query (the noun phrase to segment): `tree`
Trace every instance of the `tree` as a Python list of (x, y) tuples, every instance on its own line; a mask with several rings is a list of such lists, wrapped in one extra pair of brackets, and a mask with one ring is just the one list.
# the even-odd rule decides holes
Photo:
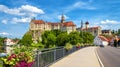
[(68, 34), (64, 32), (64, 33), (59, 34), (57, 37), (56, 42), (57, 46), (65, 46), (66, 43), (69, 42)]
[(26, 46), (29, 46), (33, 43), (32, 38), (32, 33), (33, 32), (29, 31), (28, 32), (24, 34), (24, 35), (20, 41), (19, 44)]
[(56, 37), (63, 32), (59, 30), (52, 30), (52, 32)]
[(49, 31), (45, 31), (43, 35), (42, 36), (42, 42), (45, 46), (45, 48), (48, 48), (55, 45), (56, 43), (56, 36), (52, 33), (54, 32)]
[(94, 37), (91, 33), (87, 32), (81, 32), (80, 35), (82, 37), (83, 41), (83, 43), (93, 43)]
[(4, 40), (7, 38), (5, 37), (0, 37), (0, 46), (3, 46), (4, 44)]
[(118, 31), (117, 35), (120, 35), (120, 29), (118, 29)]
[(79, 32), (75, 31), (77, 32), (72, 32), (68, 35), (69, 41), (72, 45), (76, 45), (77, 43), (81, 43), (82, 39), (79, 35)]
[(44, 47), (44, 45), (40, 42), (36, 43), (32, 43), (31, 46), (36, 48), (39, 49), (43, 49)]

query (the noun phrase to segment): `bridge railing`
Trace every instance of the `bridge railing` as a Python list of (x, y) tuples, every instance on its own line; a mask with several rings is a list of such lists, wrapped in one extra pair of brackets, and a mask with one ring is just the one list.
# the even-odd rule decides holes
[(79, 49), (83, 48), (84, 47), (76, 48), (76, 46), (72, 46), (74, 47), (70, 50), (66, 50), (64, 47), (60, 47), (52, 49), (47, 49), (39, 51), (35, 51), (37, 52), (35, 56), (35, 63), (31, 66), (34, 67), (47, 67), (58, 60), (66, 56), (67, 55), (68, 55), (78, 50)]

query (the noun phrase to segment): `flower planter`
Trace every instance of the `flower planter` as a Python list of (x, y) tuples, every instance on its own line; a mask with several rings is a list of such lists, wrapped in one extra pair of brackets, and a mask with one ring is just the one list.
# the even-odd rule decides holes
[(24, 61), (22, 61), (18, 63), (13, 67), (32, 67), (32, 64), (35, 62), (30, 62), (28, 63)]
[(80, 46), (76, 46), (76, 48), (80, 48)]

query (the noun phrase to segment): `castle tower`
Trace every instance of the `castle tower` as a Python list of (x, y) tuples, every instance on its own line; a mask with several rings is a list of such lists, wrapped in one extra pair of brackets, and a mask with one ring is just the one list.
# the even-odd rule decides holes
[(63, 14), (62, 13), (61, 19), (61, 23), (64, 23), (65, 22), (65, 18)]
[(85, 24), (86, 29), (88, 29), (89, 28), (89, 24), (88, 20)]

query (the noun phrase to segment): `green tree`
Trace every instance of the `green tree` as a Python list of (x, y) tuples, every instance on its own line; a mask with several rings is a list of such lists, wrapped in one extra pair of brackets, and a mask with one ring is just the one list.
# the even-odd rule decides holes
[(81, 43), (82, 39), (79, 35), (79, 32), (75, 31), (77, 32), (72, 32), (68, 35), (69, 41), (72, 45), (76, 45), (77, 43)]
[(4, 41), (6, 37), (0, 37), (0, 46), (3, 46)]
[(36, 43), (32, 43), (31, 46), (36, 48), (39, 49), (43, 49), (44, 47), (44, 45), (40, 42)]
[(65, 46), (66, 43), (69, 42), (68, 34), (64, 32), (64, 33), (59, 34), (57, 37), (56, 42), (57, 46)]
[(28, 32), (24, 34), (24, 35), (20, 41), (19, 43), (20, 45), (29, 46), (33, 43), (32, 38), (32, 33), (33, 32), (29, 31)]
[(120, 35), (120, 29), (118, 29), (118, 31), (117, 35)]
[(94, 37), (91, 33), (85, 32), (84, 33), (83, 39), (84, 41), (82, 42), (87, 43), (93, 43), (94, 39)]
[(56, 37), (63, 32), (59, 30), (52, 30), (52, 32)]
[(42, 36), (42, 42), (45, 46), (45, 48), (49, 48), (50, 47), (55, 46), (56, 42), (56, 37), (53, 33), (52, 31), (45, 31), (43, 35)]

